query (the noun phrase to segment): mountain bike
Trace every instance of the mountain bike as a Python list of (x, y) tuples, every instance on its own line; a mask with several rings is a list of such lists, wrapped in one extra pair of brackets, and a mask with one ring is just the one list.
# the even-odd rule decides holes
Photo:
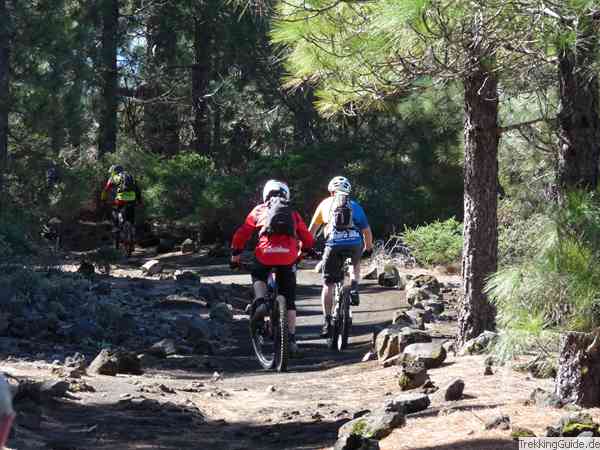
[[(264, 369), (281, 372), (287, 370), (289, 358), (289, 332), (288, 313), (286, 299), (278, 293), (277, 283), (275, 271), (271, 270), (267, 283), (267, 294), (264, 300), (268, 308), (268, 312), (264, 318), (255, 319), (255, 304), (251, 305), (249, 312), (250, 316), (249, 330), (253, 349), (259, 362)], [(250, 270), (249, 266), (243, 263), (233, 264), (229, 265), (233, 269), (241, 269)]]
[(332, 314), (332, 321), (329, 334), (327, 341), (328, 348), (332, 350), (342, 351), (347, 347), (352, 323), (351, 297), (350, 292), (350, 278), (351, 258), (344, 255), (345, 259), (343, 267), (344, 278), (339, 282), (335, 284), (334, 291), (334, 308)]
[(116, 217), (116, 223), (117, 229), (114, 234), (115, 249), (122, 250), (127, 257), (131, 256), (135, 248), (135, 228), (134, 224), (127, 220), (125, 212), (127, 207), (134, 207), (132, 206), (126, 206), (124, 207), (117, 208), (112, 212)]
[(53, 217), (43, 223), (42, 224), (40, 234), (46, 240), (51, 244), (51, 248), (54, 253), (57, 253), (62, 244), (62, 222), (58, 217)]

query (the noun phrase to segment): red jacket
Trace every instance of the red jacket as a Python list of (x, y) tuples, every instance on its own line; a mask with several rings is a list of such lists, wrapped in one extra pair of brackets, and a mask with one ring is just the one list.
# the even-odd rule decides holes
[[(298, 212), (294, 211), (293, 216), (296, 227), (296, 234), (297, 238), (286, 235), (263, 235), (259, 237), (258, 243), (255, 249), (255, 254), (258, 261), (265, 266), (286, 266), (294, 264), (298, 258), (298, 253), (300, 249), (311, 249), (314, 245), (314, 240), (305, 223)], [(245, 222), (235, 233), (232, 240), (232, 248), (234, 253), (239, 253), (243, 250), (245, 245), (257, 229), (261, 229), (265, 224), (267, 213), (267, 205), (264, 203), (255, 207), (246, 218)]]

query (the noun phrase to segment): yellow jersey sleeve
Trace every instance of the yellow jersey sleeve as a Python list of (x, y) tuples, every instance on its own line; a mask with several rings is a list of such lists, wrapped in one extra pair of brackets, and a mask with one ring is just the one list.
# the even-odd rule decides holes
[(329, 212), (331, 205), (332, 198), (328, 197), (321, 202), (317, 208), (312, 218), (309, 228), (311, 230), (313, 226), (317, 226), (326, 225), (329, 221)]
[(309, 227), (310, 230), (314, 226), (319, 226), (323, 224), (324, 223), (323, 212), (323, 205), (325, 201), (324, 199), (318, 206), (311, 220)]

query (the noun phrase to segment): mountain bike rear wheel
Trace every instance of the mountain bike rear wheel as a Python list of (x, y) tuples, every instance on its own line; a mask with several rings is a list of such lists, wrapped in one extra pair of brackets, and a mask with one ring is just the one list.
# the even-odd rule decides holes
[(334, 312), (332, 316), (332, 322), (329, 328), (329, 334), (327, 338), (327, 345), (330, 350), (338, 350), (338, 344), (337, 346), (338, 339), (340, 332), (340, 313), (341, 301), (340, 297), (343, 292), (339, 285), (336, 285), (334, 293), (334, 298), (335, 302), (334, 307)]
[(350, 299), (349, 290), (346, 286), (342, 292), (342, 297), (337, 321), (338, 323), (338, 330), (336, 342), (336, 347), (338, 351), (344, 350), (347, 346), (351, 327), (350, 306)]
[(279, 295), (276, 300), (276, 306), (279, 324), (276, 330), (278, 334), (276, 337), (277, 354), (276, 363), (276, 369), (279, 373), (287, 370), (289, 358), (289, 323), (286, 299), (283, 296)]
[(269, 370), (286, 371), (289, 358), (289, 327), (285, 297), (279, 296), (272, 304), (272, 311), (265, 319), (258, 320), (251, 318), (250, 323), (250, 333), (253, 348), (259, 362), (263, 368)]

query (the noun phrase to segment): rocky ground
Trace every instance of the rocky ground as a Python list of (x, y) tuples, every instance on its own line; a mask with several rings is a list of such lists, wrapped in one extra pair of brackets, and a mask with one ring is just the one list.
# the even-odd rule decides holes
[(188, 254), (164, 253), (144, 270), (140, 268), (151, 259), (149, 252), (139, 252), (124, 265), (113, 266), (109, 274), (78, 274), (79, 264), (62, 264), (59, 269), (6, 266), (0, 281), (0, 369), (10, 375), (16, 391), (17, 422), (8, 446), (17, 449), (265, 449), (380, 448), (385, 449), (518, 448), (510, 436), (521, 426), (539, 435), (566, 413), (542, 390), (530, 401), (534, 388), (552, 391), (552, 380), (542, 380), (496, 365), (494, 359), (478, 354), (494, 336), (472, 342), (466, 355), (456, 355), (452, 345), (458, 277), (416, 270), (389, 271), (378, 280), (364, 281), (360, 307), (354, 309), (351, 345), (342, 355), (328, 350), (318, 335), (320, 316), (318, 276), (307, 267), (299, 272), (299, 337), (302, 354), (284, 374), (261, 371), (251, 353), (244, 308), (249, 299), (248, 276), (230, 271), (218, 251)]

